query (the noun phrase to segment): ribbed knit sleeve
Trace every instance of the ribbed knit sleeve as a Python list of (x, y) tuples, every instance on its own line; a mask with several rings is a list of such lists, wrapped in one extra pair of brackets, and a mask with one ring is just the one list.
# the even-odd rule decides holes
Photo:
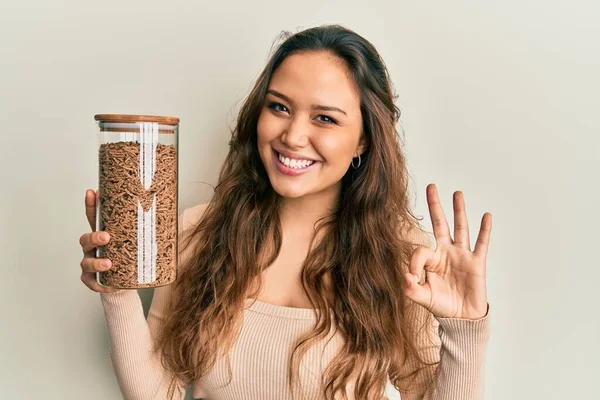
[[(136, 291), (123, 290), (115, 293), (101, 294), (102, 302), (105, 312), (110, 339), (111, 352), (110, 357), (123, 397), (127, 400), (158, 399), (168, 399), (167, 391), (171, 378), (163, 369), (158, 358), (153, 353), (153, 338), (148, 323), (144, 317), (143, 309), (140, 298)], [(185, 389), (179, 386), (175, 392), (174, 399), (179, 400), (184, 399)]]
[(488, 312), (482, 319), (472, 320), (452, 318), (438, 318), (441, 344), (440, 355), (440, 362), (436, 386), (432, 399), (437, 400), (476, 400), (483, 399), (484, 390), (485, 356), (490, 333), (489, 322), (489, 304)]
[[(417, 346), (422, 357), (428, 362), (440, 361), (435, 372), (427, 371), (420, 378), (433, 377), (434, 383), (425, 393), (417, 392), (401, 393), (402, 400), (482, 400), (484, 393), (485, 357), (490, 335), (489, 306), (485, 316), (476, 320), (436, 317), (423, 307), (411, 302), (411, 321), (424, 328), (416, 339)], [(414, 243), (435, 249), (433, 240), (425, 232), (411, 231), (406, 237)], [(415, 363), (411, 362), (406, 365), (414, 369)]]
[[(207, 397), (212, 400), (291, 400), (286, 374), (289, 367), (288, 360), (295, 339), (311, 328), (314, 316), (313, 310), (287, 307), (255, 301), (250, 304), (244, 314), (244, 322), (240, 336), (230, 352), (233, 370), (232, 381), (228, 383), (228, 370), (223, 360), (219, 360), (211, 371), (194, 384), (194, 397)], [(156, 335), (164, 321), (168, 303), (172, 295), (172, 285), (155, 289), (147, 321), (137, 291), (124, 290), (108, 294), (100, 294), (106, 317), (110, 339), (112, 364), (124, 398), (128, 400), (165, 400), (172, 377), (162, 368), (159, 358), (152, 352)], [(436, 318), (423, 307), (416, 305), (406, 320), (424, 327), (415, 338), (417, 347), (425, 360), (439, 361), (432, 387), (425, 393), (401, 393), (402, 400), (479, 400), (483, 398), (484, 361), (489, 334), (488, 315), (478, 320), (447, 318)], [(337, 335), (312, 349), (302, 370), (302, 380), (312, 399), (320, 399), (319, 379), (325, 366), (342, 344)], [(183, 237), (183, 232), (199, 220), (205, 209), (205, 204), (184, 211), (179, 218), (179, 238)], [(179, 262), (183, 266), (191, 255), (193, 244), (185, 252), (180, 249)], [(185, 396), (185, 388), (179, 381), (173, 399), (182, 400)]]
[[(147, 321), (144, 315), (141, 300), (136, 290), (122, 290), (117, 292), (100, 294), (105, 313), (110, 339), (110, 359), (122, 393), (126, 400), (140, 400), (159, 399), (163, 400), (168, 398), (168, 389), (172, 378), (162, 367), (159, 359), (153, 352), (154, 341), (159, 328), (164, 320), (165, 310), (172, 293), (172, 285), (155, 288)], [(179, 241), (184, 231), (190, 225), (187, 216), (190, 210), (185, 210), (178, 218)], [(185, 389), (179, 381), (174, 394), (174, 400), (184, 399)], [(184, 264), (188, 253), (184, 252), (179, 254), (179, 265)]]

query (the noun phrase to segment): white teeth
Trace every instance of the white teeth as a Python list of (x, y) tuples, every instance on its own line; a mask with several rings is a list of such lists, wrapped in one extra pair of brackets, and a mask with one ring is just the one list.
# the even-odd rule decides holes
[(295, 169), (300, 169), (305, 168), (314, 163), (314, 162), (315, 161), (290, 159), (279, 154), (278, 156), (280, 161), (285, 165), (290, 168)]

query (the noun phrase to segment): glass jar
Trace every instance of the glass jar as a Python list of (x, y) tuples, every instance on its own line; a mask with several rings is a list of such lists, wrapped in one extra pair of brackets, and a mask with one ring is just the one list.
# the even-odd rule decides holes
[(133, 289), (163, 286), (172, 283), (177, 278), (178, 188), (178, 118), (172, 117), (141, 115), (101, 114), (94, 116), (98, 126), (99, 162), (99, 180), (96, 219), (96, 230), (109, 232), (111, 238), (108, 244), (97, 248), (96, 257), (109, 259), (113, 262), (110, 270), (97, 273), (96, 279), (101, 286), (120, 289)]

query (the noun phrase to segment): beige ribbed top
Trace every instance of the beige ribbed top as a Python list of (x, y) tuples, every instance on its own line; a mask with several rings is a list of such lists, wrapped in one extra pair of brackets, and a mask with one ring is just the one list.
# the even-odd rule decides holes
[[(232, 374), (230, 383), (225, 358), (218, 360), (213, 369), (193, 386), (193, 398), (207, 398), (211, 400), (291, 400), (287, 374), (292, 346), (298, 336), (313, 327), (316, 317), (313, 309), (285, 307), (247, 298), (240, 335), (230, 351)], [(111, 346), (111, 361), (124, 398), (128, 400), (166, 399), (170, 378), (161, 367), (160, 362), (152, 353), (153, 338), (164, 319), (165, 306), (171, 294), (171, 286), (156, 288), (147, 320), (144, 316), (141, 301), (136, 291), (123, 290), (118, 292), (100, 295), (107, 320)], [(402, 394), (402, 400), (430, 399), (435, 400), (483, 399), (484, 368), (485, 352), (489, 336), (489, 314), (478, 320), (467, 320), (451, 318), (435, 318), (429, 330), (439, 347), (423, 349), (423, 354), (428, 354), (430, 359), (440, 359), (439, 371), (435, 392), (418, 396)], [(305, 398), (310, 400), (324, 399), (319, 390), (320, 375), (341, 344), (341, 337), (336, 334), (329, 341), (325, 340), (311, 349), (302, 360), (300, 376)], [(185, 210), (179, 218), (180, 233), (198, 221), (204, 209), (203, 204)], [(180, 254), (180, 263), (184, 263), (191, 250), (191, 245), (187, 253)], [(179, 388), (176, 399), (184, 399), (184, 388)], [(352, 386), (348, 385), (348, 397), (352, 399)]]

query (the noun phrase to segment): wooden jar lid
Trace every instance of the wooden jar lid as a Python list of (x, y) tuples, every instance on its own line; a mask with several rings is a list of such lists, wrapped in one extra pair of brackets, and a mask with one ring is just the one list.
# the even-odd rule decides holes
[(98, 114), (93, 117), (97, 121), (113, 123), (126, 123), (149, 122), (153, 122), (158, 123), (164, 125), (175, 125), (179, 124), (179, 118), (170, 116), (141, 115), (124, 114)]

